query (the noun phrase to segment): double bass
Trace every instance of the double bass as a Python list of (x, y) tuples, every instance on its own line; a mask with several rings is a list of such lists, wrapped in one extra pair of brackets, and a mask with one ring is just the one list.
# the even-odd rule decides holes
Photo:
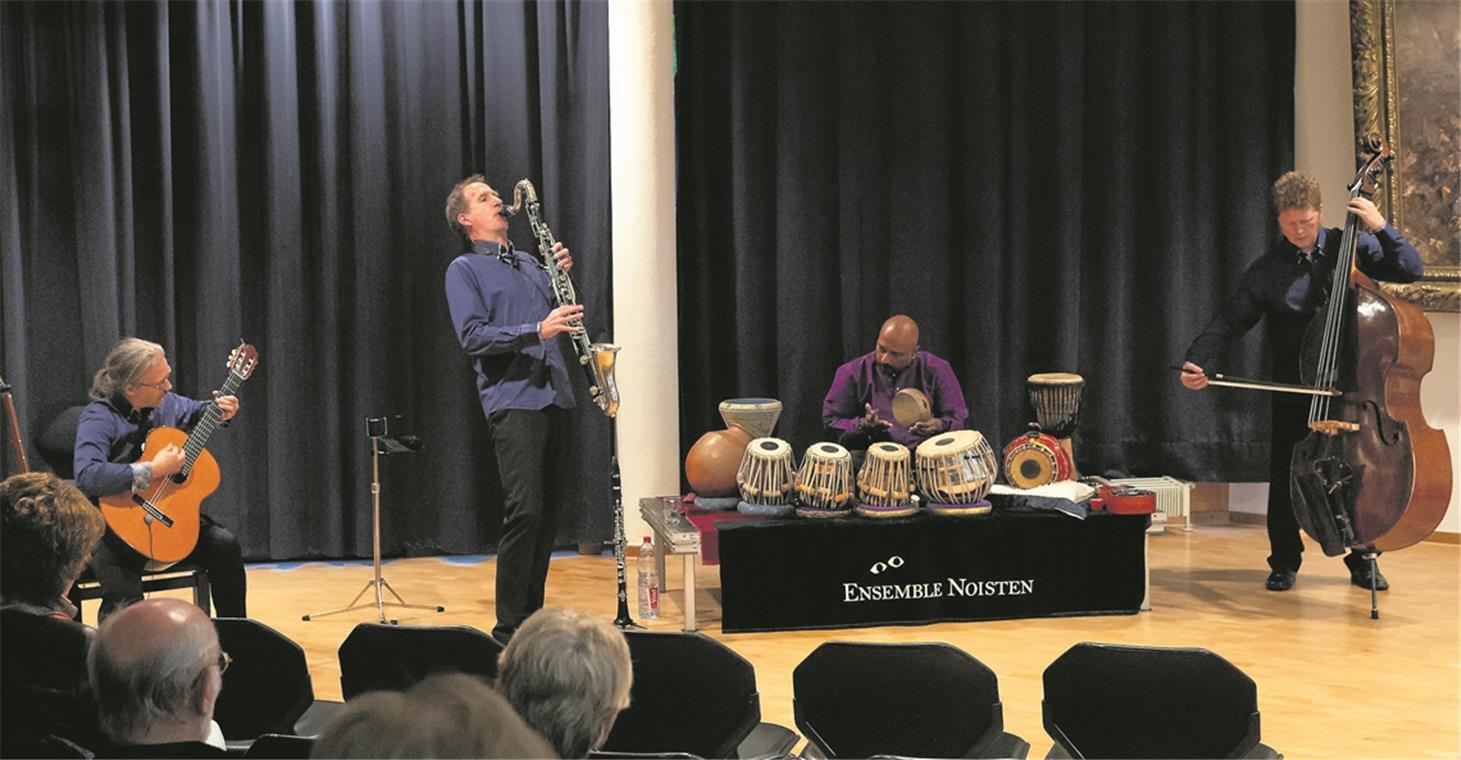
[[(1297, 520), (1329, 557), (1354, 549), (1369, 555), (1406, 548), (1428, 537), (1442, 520), (1450, 499), (1452, 476), (1449, 449), (1443, 431), (1427, 425), (1420, 404), (1420, 384), (1433, 365), (1434, 335), (1429, 321), (1419, 307), (1388, 294), (1355, 266), (1358, 218), (1348, 212), (1326, 309), (1316, 314), (1306, 333), (1300, 358), (1301, 380), (1312, 390), (1307, 435), (1292, 451), (1290, 489)], [(1367, 140), (1368, 157), (1349, 188), (1351, 198), (1374, 196), (1377, 176), (1394, 156), (1376, 134)]]

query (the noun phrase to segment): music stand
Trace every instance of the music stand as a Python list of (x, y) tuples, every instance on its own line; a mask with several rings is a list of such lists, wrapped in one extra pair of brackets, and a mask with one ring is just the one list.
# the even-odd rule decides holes
[[(399, 624), (397, 620), (386, 618), (385, 607), (393, 607), (432, 610), (438, 613), (446, 611), (443, 605), (415, 605), (406, 603), (384, 578), (381, 571), (380, 477), (379, 460), (381, 455), (418, 452), (424, 447), (419, 438), (412, 436), (392, 436), (388, 434), (387, 417), (366, 417), (367, 435), (371, 441), (372, 461), (372, 482), (371, 487), (373, 510), (373, 576), (347, 606), (338, 609), (302, 615), (303, 621), (372, 606), (377, 609), (381, 623)], [(373, 587), (375, 591), (375, 602), (357, 603)], [(382, 591), (387, 591), (395, 598), (395, 602), (386, 602)]]

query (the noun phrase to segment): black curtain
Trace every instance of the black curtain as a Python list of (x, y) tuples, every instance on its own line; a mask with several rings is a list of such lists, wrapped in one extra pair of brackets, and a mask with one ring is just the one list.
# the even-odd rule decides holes
[[(715, 405), (739, 395), (773, 395), (786, 405), (777, 433), (801, 449), (824, 436), (819, 408), (837, 364), (871, 350), (878, 327), (890, 314), (907, 313), (920, 322), (923, 347), (951, 361), (969, 402), (970, 422), (997, 450), (1032, 420), (1025, 380), (1032, 372), (1077, 371), (1087, 380), (1075, 452), (1082, 471), (1172, 475), (1201, 480), (1266, 480), (1267, 401), (1258, 394), (1184, 391), (1174, 370), (1191, 339), (1277, 232), (1267, 195), (1268, 183), (1292, 165), (1294, 10), (1292, 2), (1182, 2), (1119, 3), (681, 3), (676, 6), (681, 338), (682, 452), (706, 430), (722, 427)], [(1254, 334), (1229, 369), (1257, 373), (1263, 336)]]
[[(479, 170), (507, 197), (518, 178), (531, 177), (544, 201), (544, 214), (577, 258), (574, 271), (595, 340), (611, 330), (606, 6), (593, 2), (475, 2), (267, 3), (202, 1), (171, 3), (0, 3), (3, 74), (0, 133), (4, 324), (0, 374), (13, 385), (23, 429), (33, 436), (62, 408), (85, 401), (91, 375), (119, 336), (136, 335), (160, 342), (169, 350), (179, 393), (204, 397), (224, 379), (223, 360), (241, 337), (258, 346), (261, 364), (244, 386), (239, 421), (212, 438), (225, 480), (205, 508), (239, 536), (249, 558), (369, 556), (371, 470), (365, 416), (403, 415), (390, 432), (422, 435), (426, 452), (382, 459), (383, 544), (387, 553), (475, 553), (495, 544), (500, 530), (500, 497), (470, 365), (457, 344), (442, 294), (445, 265), (462, 249), (444, 218), (444, 200), (455, 181)], [(608, 535), (608, 425), (582, 394), (575, 425), (584, 442), (562, 466), (576, 484), (559, 542), (599, 542)], [(525, 217), (513, 226), (514, 241), (535, 251)]]

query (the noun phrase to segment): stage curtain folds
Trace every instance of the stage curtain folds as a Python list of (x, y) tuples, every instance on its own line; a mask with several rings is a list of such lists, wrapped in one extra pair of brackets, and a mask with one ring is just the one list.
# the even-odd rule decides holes
[[(0, 3), (0, 111), (0, 242), (3, 246), (3, 376), (14, 388), (27, 438), (64, 407), (84, 402), (92, 373), (120, 335), (139, 335), (168, 348), (179, 393), (202, 396), (224, 380), (224, 358), (241, 337), (258, 346), (261, 364), (243, 389), (239, 421), (212, 438), (225, 482), (205, 508), (239, 536), (250, 559), (370, 555), (370, 464), (365, 416), (404, 415), (392, 432), (420, 434), (427, 451), (382, 459), (383, 542), (386, 553), (481, 552), (497, 543), (502, 506), (472, 372), (456, 341), (443, 296), (444, 267), (461, 249), (442, 212), (453, 182), (480, 170), (507, 199), (518, 178), (532, 178), (554, 231), (575, 253), (575, 274), (595, 340), (611, 329), (606, 6), (600, 3), (406, 2)], [(597, 542), (609, 536), (608, 424), (582, 393), (574, 428), (583, 441), (558, 468), (573, 485), (559, 543)], [(526, 218), (514, 220), (513, 240), (535, 251)]]
[[(682, 452), (707, 430), (722, 427), (715, 408), (720, 399), (741, 395), (773, 395), (786, 404), (777, 432), (800, 450), (823, 436), (819, 405), (838, 364), (872, 349), (877, 328), (889, 314), (907, 313), (921, 323), (923, 347), (951, 361), (969, 402), (970, 421), (997, 449), (1032, 421), (1025, 380), (1032, 372), (1078, 371), (1087, 381), (1076, 449), (1081, 469), (1217, 480), (1266, 480), (1267, 399), (1258, 394), (1185, 392), (1173, 370), (1191, 339), (1277, 232), (1266, 188), (1293, 163), (1294, 4), (1292, 2), (775, 3), (682, 2), (676, 5), (681, 336)], [(1263, 337), (1256, 331), (1234, 356), (1229, 371), (1262, 373)]]

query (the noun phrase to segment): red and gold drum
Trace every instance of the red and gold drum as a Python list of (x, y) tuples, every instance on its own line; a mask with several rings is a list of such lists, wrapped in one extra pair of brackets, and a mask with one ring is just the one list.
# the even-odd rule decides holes
[(1006, 479), (1011, 486), (1023, 489), (1033, 488), (1072, 478), (1074, 474), (1070, 458), (1066, 451), (1055, 437), (1038, 431), (1032, 431), (1014, 438), (1003, 450), (1003, 466)]

